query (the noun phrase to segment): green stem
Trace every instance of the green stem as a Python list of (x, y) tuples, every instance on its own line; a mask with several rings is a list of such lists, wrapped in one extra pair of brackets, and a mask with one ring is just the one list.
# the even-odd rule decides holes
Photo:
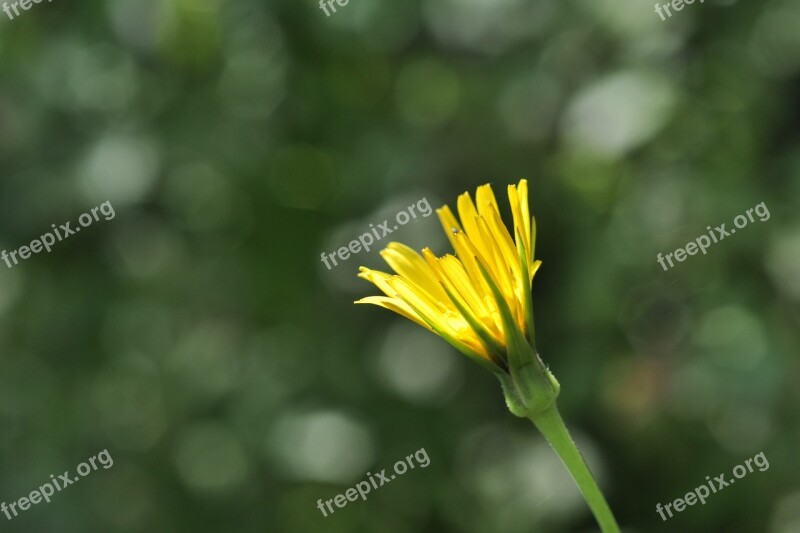
[(581, 492), (600, 526), (603, 533), (619, 533), (620, 529), (604, 497), (584, 460), (570, 436), (554, 402), (549, 408), (544, 411), (529, 417), (557, 453), (577, 484)]

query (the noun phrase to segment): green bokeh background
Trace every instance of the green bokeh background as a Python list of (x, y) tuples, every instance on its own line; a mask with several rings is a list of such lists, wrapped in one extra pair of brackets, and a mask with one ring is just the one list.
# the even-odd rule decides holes
[[(355, 277), (359, 265), (384, 266), (376, 250), (360, 254), (327, 271), (319, 255), (336, 249), (423, 197), (435, 208), (489, 181), (506, 208), (505, 187), (525, 176), (539, 227), (537, 255), (544, 263), (533, 284), (538, 348), (562, 385), (561, 410), (627, 532), (797, 533), (800, 529), (800, 363), (800, 147), (799, 140), (800, 4), (793, 0), (695, 2), (662, 22), (649, 2), (525, 0), (351, 1), (327, 18), (313, 1), (122, 0), (34, 4), (12, 21), (0, 12), (0, 247), (13, 250), (107, 200), (117, 213), (9, 270), (0, 262), (0, 499), (10, 502), (106, 448), (115, 463), (9, 521), (0, 514), (0, 530), (18, 532), (270, 531), (281, 532), (589, 532), (597, 529), (571, 480), (531, 425), (508, 414), (495, 379), (434, 336), (385, 310), (351, 304), (376, 289)], [(423, 447), (432, 461), (325, 519), (315, 505)], [(654, 510), (763, 451), (771, 465), (663, 523)], [(763, 201), (771, 215), (665, 272), (655, 260)], [(450, 252), (435, 216), (417, 218), (391, 235), (395, 241)]]

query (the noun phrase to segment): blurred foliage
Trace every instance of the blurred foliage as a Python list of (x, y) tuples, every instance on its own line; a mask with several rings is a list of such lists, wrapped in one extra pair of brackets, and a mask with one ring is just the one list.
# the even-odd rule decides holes
[[(0, 274), (0, 500), (11, 502), (105, 448), (116, 462), (9, 522), (0, 516), (3, 531), (35, 532), (244, 531), (315, 532), (574, 532), (594, 530), (593, 520), (563, 468), (531, 426), (507, 413), (495, 379), (428, 333), (387, 312), (351, 304), (375, 289), (354, 277), (360, 264), (382, 267), (377, 248), (327, 270), (319, 259), (424, 196), (435, 208), (482, 183), (492, 182), (505, 206), (504, 186), (526, 176), (539, 228), (537, 256), (545, 262), (533, 286), (539, 350), (562, 384), (561, 409), (627, 531), (800, 532), (799, 419), (800, 280), (799, 3), (791, 0), (695, 2), (662, 23), (650, 4), (592, 0), (435, 0), (349, 3), (327, 18), (313, 1), (100, 0), (36, 4), (12, 20), (0, 16), (0, 246), (10, 251), (107, 200), (118, 214)], [(315, 505), (424, 446), (432, 462), (324, 519)], [(654, 510), (763, 450), (771, 465), (663, 523)], [(665, 272), (655, 260), (763, 201), (771, 216)], [(413, 221), (392, 234), (394, 240), (450, 252), (434, 216)]]

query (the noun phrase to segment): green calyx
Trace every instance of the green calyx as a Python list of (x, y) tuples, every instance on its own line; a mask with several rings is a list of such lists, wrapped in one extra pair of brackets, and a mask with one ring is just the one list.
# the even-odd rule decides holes
[(528, 345), (526, 354), (518, 354), (514, 359), (526, 359), (522, 366), (512, 365), (508, 373), (499, 372), (495, 373), (501, 384), (509, 410), (516, 416), (523, 418), (532, 418), (551, 409), (555, 404), (560, 391), (560, 385), (554, 376), (545, 366), (535, 352)]
[(507, 370), (499, 370), (494, 372), (501, 383), (509, 410), (518, 417), (529, 418), (544, 412), (554, 406), (560, 390), (560, 385), (541, 360), (531, 344), (534, 337), (534, 331), (529, 331), (530, 343), (517, 324), (500, 290), (492, 279), (485, 267), (478, 261), (479, 267), (483, 276), (492, 292), (502, 319), (506, 342)]

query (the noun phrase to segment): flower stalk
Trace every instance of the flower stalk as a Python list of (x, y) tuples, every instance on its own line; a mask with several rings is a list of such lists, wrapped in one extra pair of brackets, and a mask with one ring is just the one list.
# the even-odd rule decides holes
[(497, 372), (509, 409), (514, 415), (531, 420), (552, 447), (570, 473), (599, 524), (603, 533), (619, 533), (619, 528), (613, 515), (589, 468), (571, 437), (558, 410), (556, 402), (561, 386), (532, 347), (532, 341), (523, 338), (523, 333), (515, 328), (513, 322), (505, 322), (506, 331), (510, 333), (508, 347), (509, 373)]
[(551, 407), (544, 411), (529, 417), (559, 456), (578, 486), (580, 491), (591, 510), (603, 533), (619, 533), (620, 529), (610, 508), (583, 458), (571, 437), (554, 402)]

